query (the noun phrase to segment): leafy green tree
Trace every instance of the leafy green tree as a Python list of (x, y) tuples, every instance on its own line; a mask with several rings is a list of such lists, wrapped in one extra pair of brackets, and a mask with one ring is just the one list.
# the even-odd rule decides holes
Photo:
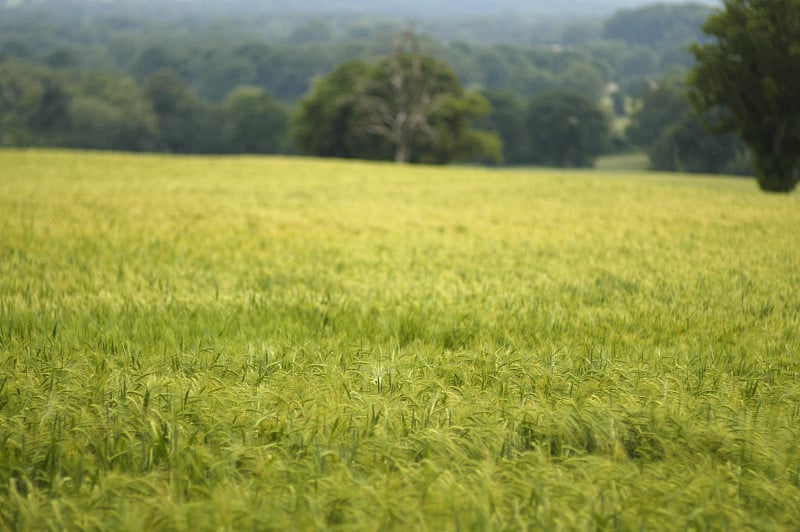
[(333, 31), (330, 25), (326, 20), (319, 18), (313, 18), (295, 27), (287, 37), (286, 42), (292, 44), (323, 43), (333, 41), (334, 37)]
[(595, 158), (608, 146), (610, 138), (610, 126), (608, 117), (593, 101), (580, 94), (570, 91), (554, 91), (535, 96), (530, 101), (527, 112), (527, 125), (530, 142), (530, 162), (539, 165), (566, 167), (593, 167)]
[(571, 90), (581, 94), (593, 100), (599, 99), (602, 95), (605, 84), (602, 74), (597, 67), (586, 61), (576, 61), (571, 64), (562, 72), (557, 76), (557, 83), (560, 90)]
[[(549, 90), (553, 90), (558, 84), (556, 72), (561, 72), (570, 65), (573, 58), (564, 57), (561, 53), (551, 52), (542, 52), (536, 49), (526, 49), (507, 46), (480, 46), (461, 43), (455, 43), (437, 51), (437, 57), (440, 57), (458, 73), (460, 79), (469, 84), (476, 84), (486, 88), (510, 91), (524, 98)], [(560, 56), (561, 62), (551, 61), (553, 56)]]
[(157, 117), (159, 138), (159, 149), (174, 153), (207, 153), (221, 150), (222, 126), (215, 110), (208, 104), (199, 99), (171, 69), (163, 68), (152, 73), (143, 84), (144, 93), (150, 102)]
[(292, 140), (296, 148), (303, 153), (326, 157), (380, 159), (391, 158), (391, 147), (386, 143), (364, 131), (359, 125), (364, 119), (353, 97), (364, 78), (369, 75), (370, 67), (364, 61), (350, 61), (342, 64), (328, 75), (316, 81), (310, 94), (301, 101), (295, 114), (292, 118), (290, 132)]
[(633, 145), (644, 148), (649, 148), (662, 134), (666, 129), (681, 121), (692, 112), (692, 106), (687, 94), (685, 84), (678, 78), (666, 78), (657, 83), (648, 85), (636, 99), (636, 104), (626, 131), (627, 138)]
[(291, 45), (277, 45), (248, 41), (227, 54), (217, 53), (213, 55), (213, 70), (202, 73), (203, 94), (215, 99), (220, 87), (228, 87), (223, 96), (238, 85), (252, 85), (261, 87), (274, 97), (285, 102), (293, 102), (298, 100), (310, 90), (309, 81), (334, 70), (337, 65), (357, 57), (370, 57), (360, 46), (352, 48), (342, 43)]
[(58, 144), (68, 125), (71, 96), (62, 81), (46, 69), (18, 62), (2, 62), (0, 66), (0, 145), (15, 146), (41, 146)]
[(261, 85), (255, 66), (245, 57), (224, 52), (214, 51), (203, 62), (203, 67), (196, 75), (193, 84), (201, 95), (210, 101), (217, 102), (221, 101), (236, 87), (246, 85)]
[(487, 99), (478, 93), (465, 92), (461, 98), (448, 98), (440, 109), (431, 119), (434, 134), (432, 138), (421, 137), (415, 138), (412, 144), (412, 155), (408, 162), (439, 164), (445, 164), (452, 162), (480, 161), (494, 163), (502, 163), (502, 142), (498, 135), (492, 132), (473, 127), (476, 120), (490, 112), (491, 106)]
[(407, 30), (398, 41), (392, 54), (379, 61), (370, 76), (354, 95), (366, 131), (381, 138), (392, 146), (395, 162), (407, 162), (414, 161), (444, 163), (454, 160), (467, 160), (480, 156), (499, 156), (499, 145), (492, 146), (490, 138), (471, 132), (469, 120), (487, 114), (491, 107), (482, 96), (467, 94), (453, 71), (444, 63), (419, 52), (417, 37)]
[(800, 161), (800, 36), (800, 0), (724, 0), (724, 8), (709, 18), (702, 29), (714, 39), (709, 43), (692, 47), (697, 63), (690, 75), (693, 103), (700, 112), (720, 109), (722, 117), (714, 126), (718, 130), (734, 130), (752, 152), (755, 173), (762, 191), (789, 192), (797, 186)]
[(502, 149), (503, 163), (511, 165), (525, 164), (530, 162), (528, 130), (526, 124), (526, 102), (512, 92), (493, 90), (487, 90), (482, 93), (490, 104), (492, 109), (488, 114), (477, 121), (476, 125), (482, 129), (493, 132), (499, 136), (502, 142)]
[(482, 96), (466, 92), (455, 74), (443, 63), (416, 50), (416, 44), (406, 36), (392, 55), (385, 57), (373, 65), (360, 61), (345, 63), (329, 75), (317, 81), (311, 93), (301, 101), (293, 121), (292, 136), (297, 148), (306, 153), (322, 156), (379, 159), (392, 159), (398, 162), (444, 163), (457, 160), (500, 159), (500, 140), (493, 134), (476, 130), (473, 121), (490, 110), (489, 104)]
[(169, 69), (178, 73), (182, 76), (188, 74), (189, 66), (188, 62), (179, 55), (175, 47), (168, 47), (165, 45), (151, 45), (142, 51), (135, 60), (132, 66), (133, 74), (140, 80), (161, 69)]
[(224, 104), (224, 138), (229, 150), (238, 153), (280, 153), (287, 149), (287, 140), (289, 113), (285, 105), (278, 102), (264, 90), (257, 87), (247, 86), (242, 86), (233, 90), (226, 98)]
[(648, 152), (652, 168), (657, 170), (702, 173), (747, 174), (750, 161), (745, 147), (734, 134), (712, 134), (707, 131), (699, 117), (686, 113), (682, 118), (666, 127), (652, 145)]
[(620, 40), (632, 45), (646, 45), (652, 48), (672, 47), (675, 43), (690, 42), (701, 37), (699, 29), (703, 21), (707, 18), (711, 11), (711, 6), (688, 2), (683, 4), (654, 3), (653, 5), (637, 8), (620, 10), (604, 22), (604, 37), (613, 40)]
[(16, 63), (2, 63), (0, 67), (0, 144), (20, 146), (60, 146), (96, 149), (149, 150), (154, 148), (157, 132), (155, 116), (149, 103), (132, 79), (92, 74), (67, 76), (42, 67)]
[(70, 49), (65, 48), (61, 48), (47, 55), (44, 61), (50, 68), (77, 68), (80, 64), (80, 60), (78, 55)]
[(89, 73), (77, 82), (69, 110), (70, 118), (70, 130), (65, 142), (67, 147), (137, 151), (149, 151), (157, 148), (158, 134), (157, 118), (150, 103), (132, 78), (120, 78)]
[(624, 56), (619, 69), (621, 77), (648, 77), (654, 74), (658, 64), (658, 54), (645, 47), (640, 46), (634, 48)]
[(20, 60), (29, 60), (34, 54), (33, 50), (29, 47), (28, 41), (20, 38), (11, 38), (9, 39), (5, 39), (0, 45), (0, 53), (3, 57), (14, 58)]
[(634, 145), (648, 152), (651, 166), (654, 170), (688, 172), (745, 174), (748, 159), (745, 148), (735, 135), (710, 132), (702, 127), (702, 120), (694, 113), (684, 80), (678, 76), (669, 76), (655, 84), (648, 85), (637, 99), (636, 108), (626, 132), (629, 141)]

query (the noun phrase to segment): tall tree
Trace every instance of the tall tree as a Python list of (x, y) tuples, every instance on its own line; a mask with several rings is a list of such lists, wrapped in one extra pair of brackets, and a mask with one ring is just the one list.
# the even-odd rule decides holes
[(378, 64), (370, 80), (356, 95), (357, 104), (366, 111), (366, 128), (369, 133), (382, 137), (393, 147), (395, 163), (411, 161), (413, 144), (421, 139), (432, 140), (438, 135), (433, 123), (433, 117), (447, 104), (448, 100), (457, 97), (460, 86), (455, 75), (446, 65), (420, 53), (417, 38), (411, 31), (405, 31), (396, 44), (393, 53)]
[(635, 145), (642, 148), (649, 148), (661, 135), (665, 130), (692, 112), (692, 106), (686, 93), (686, 88), (682, 78), (665, 78), (655, 84), (649, 84), (636, 97), (634, 110), (630, 117), (630, 122), (626, 130), (626, 134), (629, 140)]
[(733, 133), (721, 134), (712, 134), (704, 128), (701, 119), (688, 113), (664, 129), (660, 135), (648, 150), (651, 166), (654, 170), (703, 173), (747, 174), (749, 162), (746, 149), (741, 142)]
[(65, 143), (67, 147), (95, 149), (108, 149), (134, 151), (150, 151), (156, 147), (158, 138), (158, 122), (150, 102), (132, 78), (119, 78), (92, 73), (82, 76), (73, 89), (75, 96), (71, 99), (70, 112), (70, 129)]
[(295, 147), (303, 153), (324, 157), (377, 159), (385, 159), (391, 157), (391, 148), (379, 138), (367, 134), (357, 125), (364, 121), (353, 97), (363, 78), (369, 75), (370, 66), (362, 61), (351, 61), (342, 64), (328, 75), (316, 81), (310, 93), (300, 102), (291, 122), (291, 137)]
[(652, 169), (664, 171), (747, 174), (746, 165), (748, 161), (745, 147), (733, 133), (720, 134), (708, 131), (702, 126), (702, 119), (694, 113), (688, 96), (684, 74), (679, 77), (667, 77), (656, 84), (649, 85), (641, 92), (636, 101), (636, 107), (626, 132), (628, 139), (636, 146), (647, 150)]
[(490, 102), (492, 110), (489, 114), (478, 121), (478, 126), (484, 129), (495, 132), (502, 140), (503, 160), (504, 164), (515, 165), (529, 163), (529, 142), (525, 116), (526, 102), (515, 94), (508, 92), (489, 89), (484, 91), (484, 95)]
[(398, 162), (442, 163), (483, 159), (501, 160), (501, 143), (495, 134), (474, 129), (473, 120), (489, 112), (491, 107), (483, 96), (465, 91), (457, 77), (447, 65), (417, 50), (416, 37), (408, 33), (400, 40), (393, 53), (372, 65), (359, 61), (346, 63), (316, 83), (310, 95), (301, 101), (293, 122), (293, 138), (298, 149), (306, 153), (323, 156), (392, 159)]
[(233, 90), (226, 98), (224, 104), (225, 123), (224, 128), (224, 138), (230, 150), (237, 153), (279, 153), (286, 150), (286, 134), (288, 129), (289, 113), (286, 107), (261, 88), (252, 86), (240, 86)]
[(171, 69), (163, 68), (152, 73), (143, 84), (144, 93), (150, 102), (157, 118), (159, 134), (159, 149), (175, 153), (199, 153), (220, 151), (221, 147), (222, 128), (215, 108), (199, 99)]
[(71, 98), (62, 81), (46, 69), (14, 61), (0, 63), (0, 145), (52, 145), (58, 143), (69, 121), (68, 111)]
[(530, 142), (530, 162), (541, 165), (564, 167), (592, 167), (596, 157), (607, 147), (610, 137), (610, 126), (608, 117), (593, 101), (580, 94), (570, 91), (554, 91), (535, 96), (531, 99), (527, 114), (527, 123)]
[(800, 38), (800, 0), (724, 0), (724, 8), (709, 18), (703, 27), (704, 32), (713, 37), (712, 42), (703, 45), (695, 44), (692, 49), (697, 62), (689, 77), (694, 105), (700, 113), (721, 108), (723, 118), (712, 126), (718, 129), (735, 131), (752, 152), (755, 172), (760, 186), (764, 191), (789, 192), (797, 186), (800, 163)]

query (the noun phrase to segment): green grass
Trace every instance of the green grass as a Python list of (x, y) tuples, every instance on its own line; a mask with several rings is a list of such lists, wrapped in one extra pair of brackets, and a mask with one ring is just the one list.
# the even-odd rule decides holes
[(624, 172), (499, 171), (274, 158), (191, 158), (35, 151), (0, 151), (0, 530), (265, 530), (724, 529), (797, 530), (800, 526), (800, 202), (799, 195), (765, 195), (749, 180)]
[(642, 172), (647, 170), (650, 165), (649, 159), (647, 153), (627, 153), (623, 154), (615, 154), (602, 156), (597, 159), (596, 164), (596, 168), (600, 170), (623, 171), (638, 171)]

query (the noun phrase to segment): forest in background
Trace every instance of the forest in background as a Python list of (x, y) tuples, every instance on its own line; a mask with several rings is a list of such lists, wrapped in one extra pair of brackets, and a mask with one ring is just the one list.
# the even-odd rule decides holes
[[(657, 4), (620, 10), (602, 17), (579, 11), (571, 17), (551, 15), (507, 16), (469, 12), (449, 17), (403, 18), (388, 12), (356, 15), (346, 9), (323, 16), (298, 11), (278, 15), (262, 2), (262, 11), (190, 9), (191, 4), (167, 3), (159, 14), (142, 1), (137, 4), (44, 1), (0, 8), (0, 145), (54, 145), (84, 148), (224, 153), (233, 152), (294, 153), (289, 131), (296, 107), (317, 81), (351, 59), (373, 61), (390, 52), (398, 35), (410, 24), (421, 37), (422, 50), (449, 65), (468, 89), (481, 92), (494, 106), (490, 114), (479, 120), (479, 125), (500, 135), (506, 164), (534, 164), (529, 155), (530, 132), (523, 122), (535, 96), (554, 91), (571, 91), (593, 101), (610, 119), (609, 137), (603, 140), (604, 151), (649, 151), (655, 168), (729, 172), (741, 169), (742, 149), (728, 137), (708, 136), (692, 115), (681, 80), (692, 61), (687, 45), (703, 38), (700, 26), (714, 8), (706, 3)], [(707, 143), (711, 154), (686, 153), (685, 147)]]

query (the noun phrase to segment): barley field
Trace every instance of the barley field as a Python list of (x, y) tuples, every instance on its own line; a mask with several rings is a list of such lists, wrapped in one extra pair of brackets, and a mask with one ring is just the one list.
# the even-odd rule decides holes
[(800, 195), (765, 195), (752, 180), (632, 172), (439, 168), (293, 158), (183, 157), (54, 151), (4, 150), (0, 152), (0, 530), (800, 530)]

